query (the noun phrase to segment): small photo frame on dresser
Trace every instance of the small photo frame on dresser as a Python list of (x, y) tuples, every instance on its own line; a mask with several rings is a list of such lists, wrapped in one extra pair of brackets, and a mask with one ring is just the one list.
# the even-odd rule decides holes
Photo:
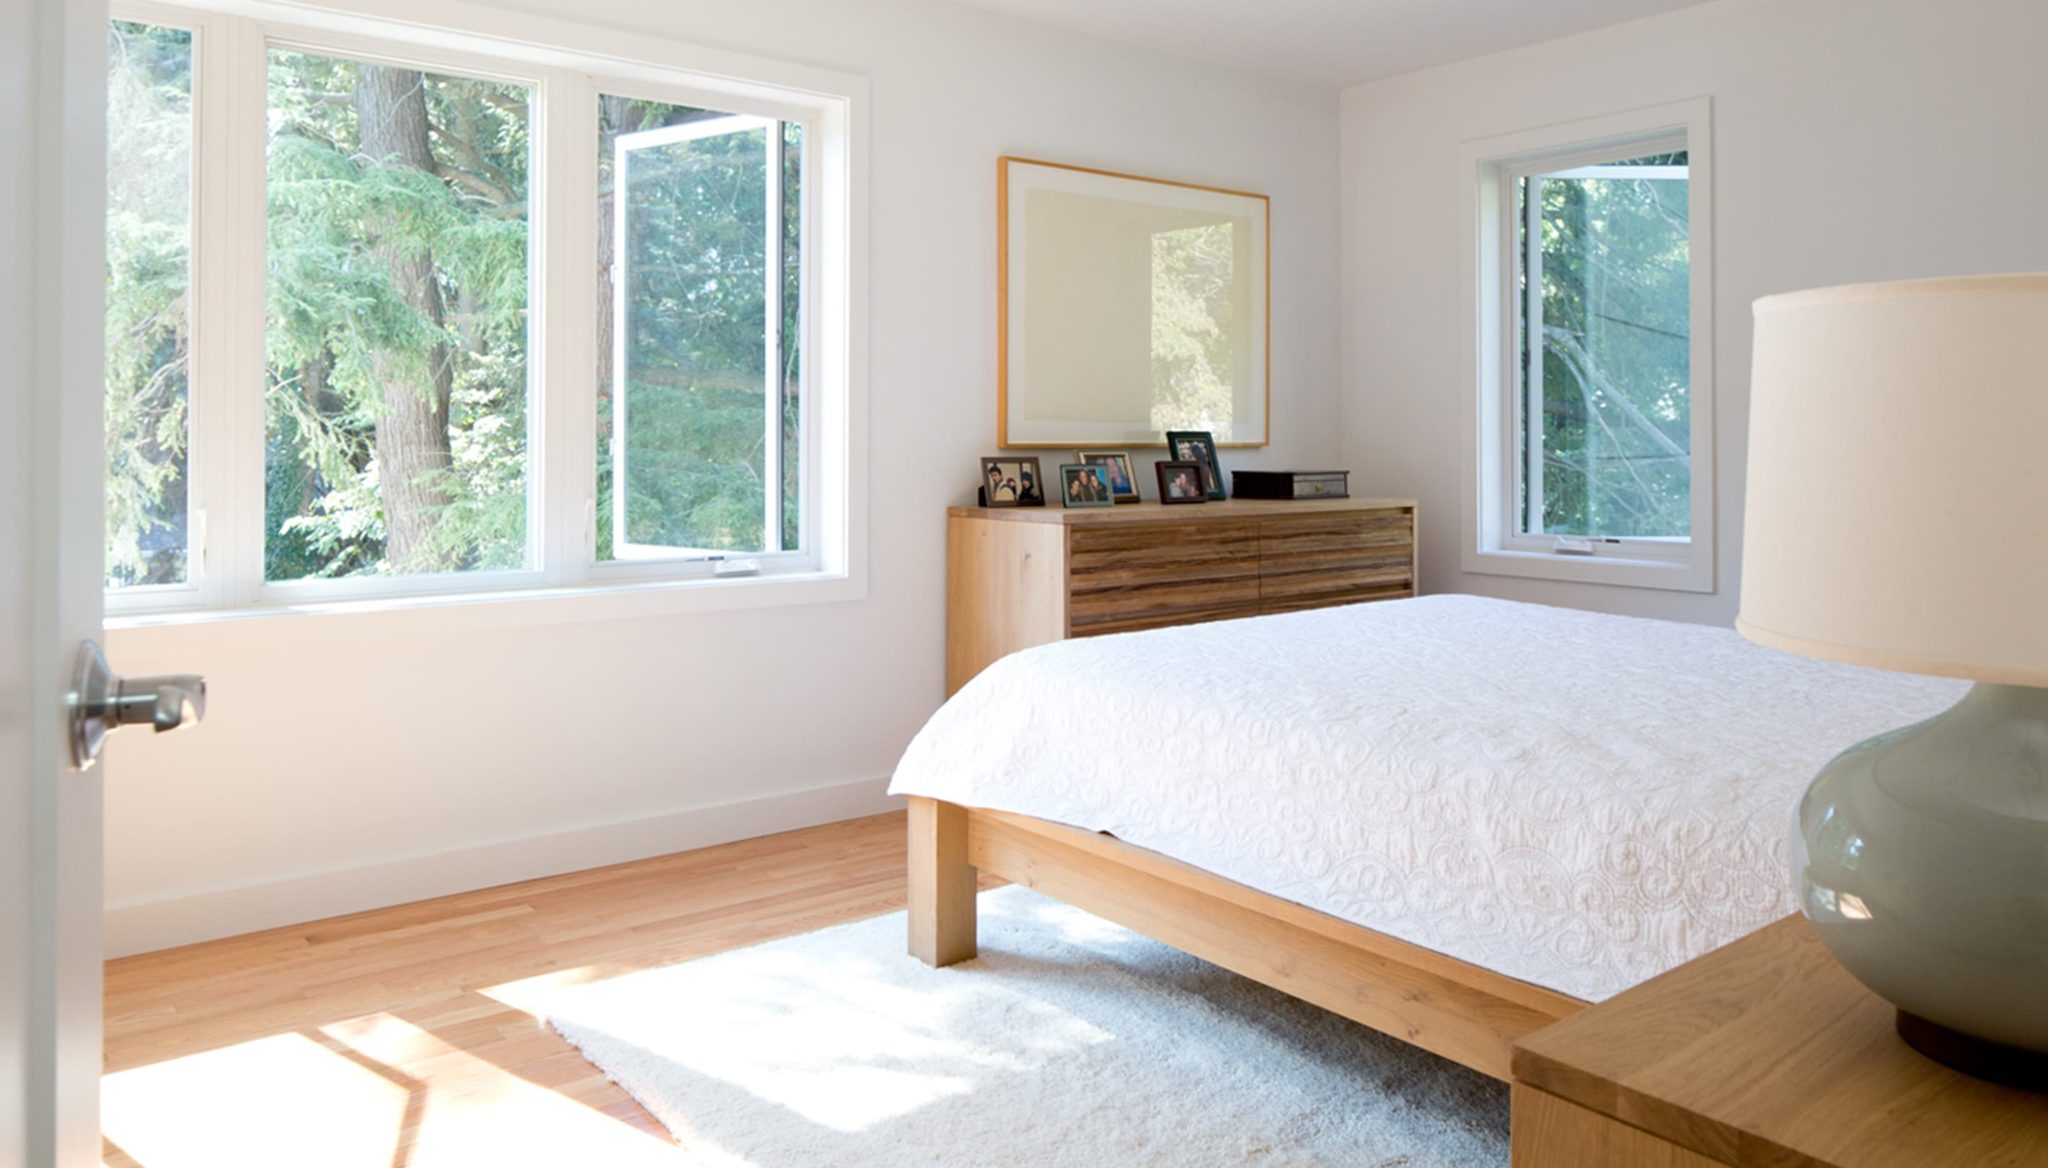
[(1095, 464), (1103, 467), (1108, 477), (1114, 502), (1119, 504), (1141, 502), (1141, 497), (1128, 452), (1119, 451), (1084, 451), (1076, 451), (1077, 460), (1084, 464)]
[(983, 507), (1037, 507), (1046, 505), (1038, 457), (1014, 457), (986, 456), (981, 461), (982, 470), (979, 496)]
[(1201, 504), (1210, 500), (1203, 477), (1204, 465), (1195, 461), (1163, 461), (1154, 465), (1162, 504)]
[(1065, 507), (1107, 507), (1115, 505), (1109, 475), (1104, 467), (1089, 462), (1060, 465), (1061, 496)]
[(1202, 468), (1204, 488), (1209, 499), (1221, 501), (1226, 498), (1225, 482), (1222, 475), (1215, 441), (1210, 431), (1166, 431), (1165, 438), (1170, 455), (1173, 460), (1197, 462)]

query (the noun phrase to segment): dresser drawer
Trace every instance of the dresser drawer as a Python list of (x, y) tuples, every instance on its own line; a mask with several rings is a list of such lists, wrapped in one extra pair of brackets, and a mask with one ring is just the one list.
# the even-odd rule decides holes
[(1261, 524), (1260, 550), (1261, 612), (1273, 613), (1413, 595), (1414, 578), (1412, 513), (1401, 509), (1268, 519)]
[(1337, 576), (1291, 581), (1286, 584), (1266, 583), (1258, 610), (1262, 615), (1381, 600), (1400, 599), (1414, 596), (1414, 589), (1403, 572), (1399, 583), (1377, 583), (1365, 576)]
[(1152, 627), (1181, 620), (1202, 619), (1199, 614), (1235, 611), (1242, 615), (1256, 615), (1261, 599), (1259, 578), (1254, 574), (1240, 578), (1145, 584), (1074, 591), (1069, 597), (1068, 614), (1071, 634), (1110, 631), (1096, 626), (1116, 624), (1117, 628)]
[(1269, 519), (1259, 524), (1259, 556), (1269, 570), (1309, 570), (1341, 566), (1394, 553), (1406, 557), (1413, 548), (1412, 514), (1402, 511), (1379, 511)]
[(1184, 580), (1194, 578), (1233, 578), (1240, 575), (1257, 575), (1262, 533), (1256, 522), (1149, 524), (1108, 527), (1075, 527), (1068, 532), (1068, 573), (1075, 582), (1097, 578), (1127, 582), (1142, 580)]
[(1069, 635), (1076, 638), (1179, 626), (1262, 615), (1263, 610), (1257, 602), (1235, 601), (1227, 604), (1154, 609), (1132, 608), (1101, 616), (1086, 623), (1075, 621)]
[(1256, 614), (1259, 602), (1259, 528), (1255, 522), (1221, 523), (1141, 524), (1072, 529), (1068, 537), (1068, 616), (1072, 635), (1086, 635)]

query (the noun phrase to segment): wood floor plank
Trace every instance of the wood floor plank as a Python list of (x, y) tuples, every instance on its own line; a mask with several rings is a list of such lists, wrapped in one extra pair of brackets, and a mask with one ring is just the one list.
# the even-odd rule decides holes
[[(106, 965), (106, 1164), (111, 1166), (197, 1164), (226, 1168), (245, 1163), (323, 1162), (312, 1131), (299, 1157), (270, 1145), (245, 1157), (223, 1144), (238, 1108), (245, 1117), (282, 1092), (286, 1106), (330, 1107), (337, 1123), (382, 1123), (395, 1143), (390, 1162), (417, 1168), (482, 1162), (464, 1148), (488, 1108), (495, 1136), (510, 1122), (532, 1146), (618, 1147), (618, 1163), (660, 1162), (662, 1127), (543, 1023), (489, 993), (537, 977), (598, 980), (900, 909), (905, 901), (905, 823), (896, 813), (119, 959)], [(357, 1085), (308, 1100), (291, 1091), (296, 1074)]]

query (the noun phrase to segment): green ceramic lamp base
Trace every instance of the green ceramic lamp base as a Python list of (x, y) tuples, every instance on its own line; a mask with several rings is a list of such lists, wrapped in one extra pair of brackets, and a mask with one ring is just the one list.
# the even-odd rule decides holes
[(1897, 1014), (1896, 1026), (1900, 1037), (1921, 1054), (1974, 1077), (2029, 1091), (2048, 1092), (2048, 1053), (2010, 1046), (1966, 1035), (1901, 1010)]
[(1980, 683), (1947, 712), (1851, 748), (1824, 767), (1800, 804), (1799, 830), (1793, 841), (1800, 904), (1822, 943), (1851, 974), (1899, 1010), (1898, 1031), (1916, 1050), (1969, 1074), (2016, 1086), (2048, 1090), (2048, 868), (2048, 688)]

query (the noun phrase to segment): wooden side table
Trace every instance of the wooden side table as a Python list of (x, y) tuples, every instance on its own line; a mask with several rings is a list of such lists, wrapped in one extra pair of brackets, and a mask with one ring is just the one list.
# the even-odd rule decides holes
[(1804, 917), (1793, 916), (1529, 1036), (1514, 1050), (1512, 1161), (1516, 1168), (1696, 1168), (1765, 1165), (1775, 1168), (1991, 1168), (2048, 1164), (2048, 1097), (1967, 1077), (1911, 1051), (1894, 1031), (1894, 1008), (1853, 980), (1822, 948)]

